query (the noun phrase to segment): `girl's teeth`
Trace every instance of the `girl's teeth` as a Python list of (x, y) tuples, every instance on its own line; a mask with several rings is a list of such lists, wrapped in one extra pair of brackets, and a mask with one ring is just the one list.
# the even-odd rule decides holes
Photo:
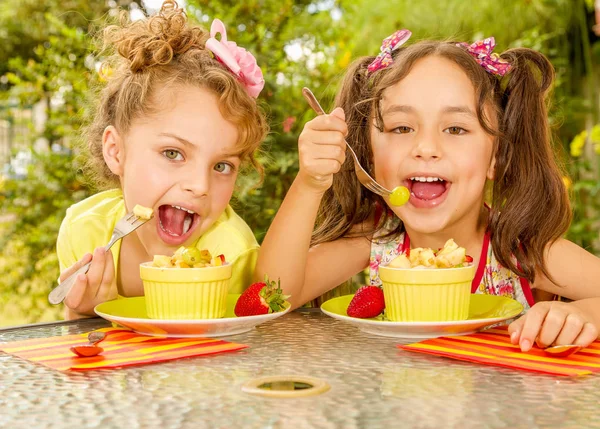
[(443, 181), (443, 179), (436, 177), (412, 177), (409, 179), (413, 181), (426, 182)]
[(191, 215), (195, 214), (195, 212), (191, 210), (178, 206), (174, 205), (170, 206), (180, 210), (185, 211), (188, 213), (193, 214)]

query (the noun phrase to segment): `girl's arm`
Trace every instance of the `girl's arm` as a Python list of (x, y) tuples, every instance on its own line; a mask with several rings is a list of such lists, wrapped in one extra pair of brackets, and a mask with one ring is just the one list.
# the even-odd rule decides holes
[(346, 239), (340, 239), (333, 242), (323, 243), (310, 248), (310, 242), (318, 208), (322, 197), (303, 186), (302, 181), (297, 178), (291, 186), (266, 235), (260, 250), (255, 277), (260, 281), (266, 273), (271, 280), (280, 278), (282, 288), (285, 294), (291, 295), (292, 308), (298, 307), (332, 289), (362, 270), (368, 265), (370, 242), (365, 237)]
[(510, 325), (509, 329), (513, 343), (520, 343), (522, 350), (528, 350), (535, 341), (542, 347), (554, 344), (576, 343), (587, 346), (598, 337), (600, 330), (600, 259), (575, 244), (561, 238), (547, 248), (546, 265), (552, 280), (540, 273), (536, 273), (536, 281), (532, 287), (574, 300), (570, 303), (558, 302), (539, 302), (524, 316)]
[(255, 274), (255, 279), (261, 281), (266, 273), (272, 281), (279, 277), (283, 291), (290, 296), (292, 307), (297, 307), (342, 283), (367, 266), (370, 246), (366, 238), (343, 239), (321, 244), (310, 249), (310, 242), (318, 210), (324, 192), (331, 186), (334, 174), (340, 170), (345, 158), (345, 146), (344, 137), (347, 131), (343, 109), (337, 108), (329, 115), (319, 116), (306, 124), (298, 143), (300, 166), (299, 173), (287, 194), (261, 246)]
[(600, 258), (594, 255), (577, 245), (567, 240), (560, 239), (548, 247), (546, 258), (546, 265), (554, 282), (549, 279), (541, 273), (537, 273), (534, 287), (558, 295), (574, 300), (579, 300), (596, 297), (600, 297)]

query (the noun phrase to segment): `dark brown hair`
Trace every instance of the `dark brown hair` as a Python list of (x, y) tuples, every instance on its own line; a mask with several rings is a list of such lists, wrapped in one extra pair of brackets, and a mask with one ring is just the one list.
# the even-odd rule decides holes
[[(569, 227), (572, 217), (567, 191), (551, 143), (546, 104), (548, 92), (554, 79), (554, 68), (543, 54), (524, 48), (509, 49), (500, 56), (513, 66), (508, 74), (502, 78), (486, 72), (465, 49), (447, 41), (424, 41), (393, 51), (394, 61), (392, 66), (369, 75), (366, 68), (375, 57), (364, 57), (354, 62), (346, 73), (336, 99), (336, 105), (344, 109), (349, 130), (347, 139), (353, 147), (363, 166), (371, 165), (373, 158), (370, 139), (370, 125), (381, 126), (379, 104), (383, 91), (403, 79), (418, 60), (433, 55), (445, 58), (459, 65), (474, 85), (477, 102), (477, 116), (484, 130), (495, 137), (495, 176), (488, 227), (495, 255), (501, 264), (530, 281), (534, 281), (536, 269), (549, 276), (544, 261), (546, 246), (561, 237)], [(390, 214), (383, 199), (362, 187), (356, 178), (352, 159), (348, 155), (340, 172), (334, 176), (332, 187), (326, 192), (319, 210), (317, 226), (313, 234), (312, 244), (330, 241), (349, 236), (366, 236), (381, 231)], [(373, 211), (378, 204), (383, 208), (380, 220), (374, 225)], [(402, 232), (403, 227), (401, 223), (389, 236)], [(371, 223), (374, 228), (356, 228)]]
[(120, 133), (126, 134), (133, 120), (140, 117), (157, 113), (161, 107), (154, 98), (157, 91), (184, 85), (192, 85), (209, 90), (216, 95), (222, 115), (237, 127), (241, 160), (250, 162), (262, 175), (263, 170), (256, 160), (255, 155), (268, 130), (264, 113), (233, 74), (214, 58), (211, 52), (204, 47), (209, 34), (203, 28), (189, 24), (184, 12), (175, 1), (167, 0), (163, 4), (159, 13), (147, 19), (131, 22), (126, 14), (122, 14), (120, 25), (108, 25), (102, 34), (103, 50), (108, 55), (101, 68), (101, 81), (90, 124), (84, 128), (85, 143), (90, 151), (86, 173), (99, 189), (119, 187), (119, 180), (109, 169), (104, 160), (102, 150), (102, 135), (107, 126), (114, 125)]

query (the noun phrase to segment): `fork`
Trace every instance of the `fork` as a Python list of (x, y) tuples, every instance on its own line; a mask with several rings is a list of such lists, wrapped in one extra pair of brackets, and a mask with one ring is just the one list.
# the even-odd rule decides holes
[[(389, 196), (392, 192), (375, 181), (360, 164), (357, 155), (347, 141), (345, 142), (353, 157), (355, 169), (355, 173), (360, 183), (372, 192), (384, 197)], [(305, 87), (301, 90), (303, 95), (312, 109), (319, 115), (325, 114), (325, 112), (312, 92), (309, 88)]]
[[(144, 219), (137, 216), (132, 212), (129, 212), (118, 221), (115, 226), (109, 243), (103, 248), (107, 251), (120, 239), (134, 231), (150, 219)], [(62, 302), (73, 286), (79, 274), (84, 274), (88, 272), (91, 262), (90, 262), (81, 267), (51, 291), (48, 296), (48, 299), (51, 304), (58, 304)]]

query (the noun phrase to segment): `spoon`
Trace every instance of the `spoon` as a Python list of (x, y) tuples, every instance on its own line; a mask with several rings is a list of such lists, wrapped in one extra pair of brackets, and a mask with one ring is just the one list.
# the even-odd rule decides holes
[(89, 343), (84, 345), (76, 346), (72, 346), (70, 349), (72, 352), (80, 357), (90, 357), (95, 356), (102, 352), (104, 349), (96, 345), (98, 343), (105, 339), (106, 335), (104, 332), (99, 332), (95, 331), (88, 334), (88, 339)]
[(583, 347), (578, 345), (574, 345), (563, 345), (551, 346), (542, 350), (547, 354), (551, 355), (554, 357), (566, 357), (581, 350)]

